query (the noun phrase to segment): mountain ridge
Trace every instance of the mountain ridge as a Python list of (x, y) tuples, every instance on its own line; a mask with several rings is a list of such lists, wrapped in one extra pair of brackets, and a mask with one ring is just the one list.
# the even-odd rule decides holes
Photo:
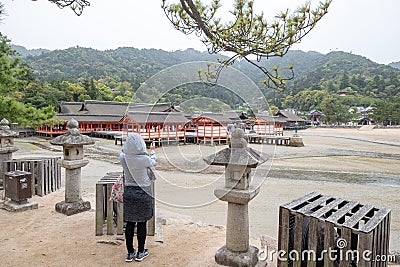
[[(276, 57), (260, 60), (259, 65), (271, 69), (278, 65), (283, 72), (288, 65), (294, 65), (295, 78), (287, 82), (287, 87), (283, 93), (266, 87), (260, 82), (265, 78), (262, 72), (244, 60), (235, 62), (233, 66), (244, 73), (259, 86), (268, 99), (274, 99), (273, 104), (282, 107), (285, 99), (289, 95), (293, 96), (305, 90), (323, 90), (333, 93), (346, 91), (359, 97), (369, 97), (383, 99), (394, 96), (400, 95), (400, 70), (392, 66), (377, 63), (363, 56), (340, 51), (335, 51), (325, 54), (313, 51), (290, 50), (283, 58)], [(173, 65), (192, 61), (216, 61), (220, 58), (228, 58), (223, 55), (217, 55), (190, 49), (169, 52), (161, 49), (139, 49), (132, 47), (121, 47), (116, 49), (102, 50), (80, 47), (73, 47), (65, 49), (49, 51), (36, 56), (29, 55), (22, 60), (32, 68), (33, 72), (40, 80), (48, 82), (55, 81), (67, 81), (75, 83), (81, 80), (93, 79), (98, 80), (112, 80), (116, 82), (129, 82), (135, 90), (147, 79), (158, 72)]]

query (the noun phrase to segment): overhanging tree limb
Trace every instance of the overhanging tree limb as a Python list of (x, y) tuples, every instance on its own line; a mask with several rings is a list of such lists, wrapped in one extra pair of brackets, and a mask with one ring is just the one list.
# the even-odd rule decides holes
[(85, 7), (90, 6), (90, 2), (86, 0), (48, 0), (53, 3), (54, 3), (60, 8), (70, 7), (79, 17), (82, 14), (84, 6)]
[[(221, 61), (222, 65), (230, 65), (235, 60), (239, 58), (245, 60), (259, 69), (266, 75), (266, 79), (262, 81), (269, 87), (280, 88), (285, 86), (286, 81), (292, 79), (294, 75), (292, 67), (289, 67), (290, 75), (285, 77), (281, 76), (277, 67), (270, 70), (264, 67), (259, 63), (262, 58), (281, 57), (285, 55), (293, 44), (300, 42), (315, 26), (318, 21), (328, 12), (328, 8), (332, 0), (326, 0), (320, 4), (317, 8), (311, 10), (311, 3), (307, 2), (290, 15), (287, 9), (275, 17), (275, 21), (270, 23), (264, 18), (263, 14), (255, 14), (253, 7), (253, 1), (249, 0), (235, 0), (234, 8), (231, 12), (235, 19), (225, 23), (221, 23), (221, 18), (215, 17), (216, 13), (221, 6), (220, 0), (213, 0), (211, 4), (207, 5), (200, 0), (179, 0), (179, 3), (173, 4), (168, 4), (163, 0), (162, 7), (167, 17), (176, 29), (186, 34), (190, 34), (194, 33), (201, 38), (210, 53), (229, 52), (235, 54), (227, 60)], [(251, 56), (255, 56), (256, 60), (252, 60)]]
[[(234, 0), (234, 8), (231, 12), (235, 19), (226, 23), (221, 23), (221, 18), (217, 18), (216, 14), (221, 6), (221, 0), (212, 0), (210, 5), (205, 4), (200, 0), (181, 0), (176, 4), (167, 4), (166, 0), (162, 0), (162, 7), (167, 17), (176, 29), (186, 34), (194, 33), (201, 38), (210, 53), (230, 52), (234, 55), (227, 60), (220, 61), (221, 65), (217, 70), (217, 74), (221, 71), (222, 67), (230, 65), (237, 59), (243, 59), (262, 71), (267, 76), (262, 82), (269, 87), (278, 88), (285, 88), (286, 81), (292, 79), (294, 75), (292, 65), (288, 67), (290, 74), (285, 76), (280, 75), (278, 66), (270, 70), (262, 66), (260, 62), (262, 58), (281, 57), (285, 55), (294, 43), (298, 43), (311, 31), (327, 12), (332, 0), (323, 0), (316, 9), (311, 9), (311, 2), (307, 2), (291, 14), (287, 10), (278, 14), (273, 22), (267, 22), (263, 14), (255, 14), (253, 7), (254, 0)], [(91, 4), (86, 0), (48, 0), (62, 8), (70, 6), (77, 15), (82, 15), (83, 8)], [(256, 60), (251, 59), (254, 55)]]

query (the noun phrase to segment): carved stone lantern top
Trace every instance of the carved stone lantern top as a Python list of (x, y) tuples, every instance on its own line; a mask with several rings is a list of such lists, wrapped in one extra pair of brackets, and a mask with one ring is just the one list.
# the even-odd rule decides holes
[(0, 122), (0, 137), (16, 137), (18, 135), (17, 132), (11, 131), (9, 125), (9, 121), (7, 119), (3, 118)]
[(64, 134), (55, 138), (49, 142), (53, 145), (66, 146), (78, 146), (89, 145), (94, 144), (94, 143), (93, 139), (80, 133), (78, 128), (79, 126), (78, 122), (74, 119), (71, 119), (67, 124), (67, 133)]
[(212, 165), (228, 166), (231, 165), (247, 167), (254, 168), (268, 160), (268, 157), (263, 153), (255, 150), (251, 148), (247, 147), (247, 142), (244, 137), (244, 132), (241, 128), (237, 128), (232, 132), (229, 147), (209, 156), (205, 157), (204, 160), (207, 164)]

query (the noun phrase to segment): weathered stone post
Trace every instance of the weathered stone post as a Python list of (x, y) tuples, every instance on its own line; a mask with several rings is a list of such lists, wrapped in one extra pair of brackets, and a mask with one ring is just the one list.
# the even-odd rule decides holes
[(50, 144), (63, 146), (63, 159), (59, 160), (60, 166), (65, 168), (65, 201), (60, 202), (55, 205), (56, 211), (69, 216), (75, 214), (85, 211), (90, 210), (91, 206), (89, 201), (83, 201), (82, 198), (81, 172), (81, 168), (87, 165), (89, 161), (83, 158), (84, 155), (83, 150), (83, 146), (86, 145), (94, 144), (94, 142), (90, 137), (80, 134), (78, 127), (79, 126), (77, 120), (71, 119), (67, 124), (68, 133), (57, 137), (50, 142)]
[(204, 161), (208, 164), (225, 166), (225, 186), (220, 188), (216, 188), (214, 193), (220, 200), (228, 202), (228, 209), (226, 235), (226, 245), (220, 248), (215, 255), (215, 259), (218, 264), (229, 266), (255, 266), (258, 261), (258, 248), (249, 245), (249, 228), (248, 203), (258, 194), (260, 189), (250, 185), (251, 181), (251, 169), (267, 161), (266, 155), (247, 147), (247, 142), (244, 138), (244, 131), (241, 129), (235, 129), (232, 133), (229, 147), (205, 158)]
[(11, 130), (10, 131), (9, 122), (7, 119), (3, 118), (0, 122), (0, 177), (1, 181), (0, 185), (3, 185), (4, 181), (4, 177), (3, 162), (12, 159), (12, 153), (17, 151), (19, 149), (14, 146), (14, 139), (17, 135), (17, 133)]

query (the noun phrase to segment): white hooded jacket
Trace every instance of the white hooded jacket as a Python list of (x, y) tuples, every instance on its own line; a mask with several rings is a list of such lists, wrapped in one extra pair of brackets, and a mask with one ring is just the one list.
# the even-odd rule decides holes
[(133, 133), (129, 134), (123, 147), (123, 150), (120, 155), (120, 161), (122, 165), (124, 173), (124, 178), (125, 186), (137, 186), (146, 187), (151, 185), (150, 179), (147, 174), (147, 167), (157, 166), (157, 159), (154, 151), (151, 151), (149, 157), (146, 153), (146, 146), (144, 140), (139, 134)]

